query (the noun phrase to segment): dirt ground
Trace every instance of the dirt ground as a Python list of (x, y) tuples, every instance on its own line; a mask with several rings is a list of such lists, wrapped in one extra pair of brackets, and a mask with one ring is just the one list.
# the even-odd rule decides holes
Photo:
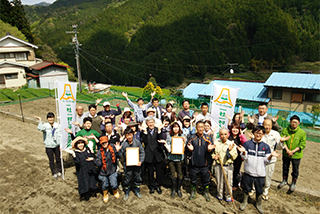
[[(206, 202), (200, 190), (195, 199), (190, 202), (188, 198), (190, 193), (190, 183), (184, 182), (183, 198), (170, 198), (170, 182), (166, 182), (162, 195), (155, 194), (150, 195), (145, 184), (141, 188), (142, 199), (138, 199), (132, 191), (127, 202), (123, 201), (123, 191), (120, 199), (116, 199), (111, 195), (108, 203), (104, 205), (100, 194), (86, 202), (80, 202), (77, 187), (77, 179), (75, 173), (75, 167), (69, 164), (65, 166), (65, 180), (55, 180), (51, 177), (42, 137), (42, 133), (38, 131), (35, 124), (26, 123), (0, 115), (0, 213), (108, 213), (172, 213), (221, 213), (234, 211), (232, 204), (215, 199), (216, 189), (214, 179), (210, 186), (211, 202)], [(320, 198), (302, 196), (297, 193), (289, 195), (283, 191), (272, 188), (270, 192), (270, 200), (262, 203), (265, 213), (320, 213)], [(308, 141), (304, 151), (305, 155), (301, 161), (298, 185), (308, 189), (319, 191), (320, 187), (319, 175), (320, 167), (320, 144)], [(55, 103), (53, 97), (39, 100), (23, 103), (23, 111), (25, 116), (32, 117), (39, 114), (43, 119), (48, 111), (55, 111)], [(249, 200), (249, 204), (244, 212), (239, 211), (239, 206), (242, 201), (242, 192), (238, 190), (233, 194), (238, 213), (258, 213), (255, 207), (255, 197)], [(279, 183), (281, 179), (281, 159), (278, 159), (273, 179)], [(0, 109), (20, 114), (20, 108), (18, 104), (1, 106)]]

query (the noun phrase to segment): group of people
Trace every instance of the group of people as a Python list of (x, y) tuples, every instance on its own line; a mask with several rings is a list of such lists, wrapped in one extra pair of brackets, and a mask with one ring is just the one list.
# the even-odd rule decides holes
[[(244, 194), (244, 199), (239, 208), (243, 211), (247, 204), (248, 198), (252, 192), (256, 191), (256, 206), (259, 212), (262, 213), (261, 200), (268, 200), (268, 193), (276, 160), (282, 155), (277, 151), (283, 149), (283, 181), (279, 184), (279, 188), (287, 185), (289, 166), (293, 164), (291, 191), (295, 190), (299, 172), (299, 165), (306, 143), (306, 133), (299, 127), (300, 121), (299, 117), (295, 115), (290, 118), (290, 125), (279, 134), (278, 118), (267, 114), (267, 104), (260, 104), (258, 108), (259, 113), (252, 117), (248, 116), (248, 124), (244, 123), (244, 113), (237, 113), (232, 117), (226, 116), (229, 120), (228, 127), (219, 129), (219, 138), (216, 139), (216, 127), (212, 127), (212, 119), (208, 111), (208, 103), (201, 103), (201, 114), (190, 109), (189, 100), (182, 101), (183, 110), (176, 114), (173, 104), (169, 103), (164, 107), (160, 106), (158, 98), (153, 98), (156, 93), (151, 93), (151, 101), (145, 105), (143, 99), (139, 98), (136, 105), (128, 97), (127, 93), (122, 92), (133, 112), (127, 107), (123, 112), (117, 103), (117, 110), (111, 109), (109, 101), (103, 103), (104, 110), (97, 113), (97, 105), (102, 101), (98, 99), (95, 104), (90, 105), (86, 113), (81, 105), (76, 108), (75, 133), (68, 129), (64, 130), (72, 136), (72, 149), (66, 150), (73, 155), (78, 181), (78, 189), (81, 199), (87, 200), (97, 192), (97, 181), (99, 181), (103, 196), (103, 201), (108, 202), (108, 191), (111, 190), (116, 198), (120, 197), (119, 190), (120, 183), (125, 194), (123, 199), (126, 201), (129, 197), (130, 191), (134, 190), (135, 195), (141, 199), (140, 187), (144, 182), (148, 183), (150, 194), (162, 194), (162, 187), (166, 174), (171, 178), (171, 197), (182, 197), (181, 187), (184, 180), (190, 180), (191, 186), (190, 201), (196, 197), (198, 180), (200, 176), (206, 201), (210, 201), (209, 192), (209, 186), (212, 174), (215, 175), (217, 187), (217, 199), (233, 202), (232, 192), (242, 186)], [(59, 146), (60, 142), (59, 135), (61, 131), (58, 124), (54, 122), (54, 113), (48, 113), (47, 117), (48, 123), (43, 124), (40, 117), (35, 116), (39, 121), (38, 129), (43, 132), (44, 141), (52, 175), (56, 179), (62, 175)], [(126, 154), (129, 148), (138, 148), (139, 154), (139, 162), (134, 165), (127, 164)], [(185, 149), (182, 154), (173, 153), (171, 144), (176, 137), (183, 139)], [(247, 140), (244, 134), (247, 128), (253, 130), (249, 135), (251, 139)], [(120, 122), (116, 126), (116, 116), (121, 115)], [(243, 162), (244, 164), (244, 173), (239, 172)], [(56, 158), (56, 168), (53, 162)], [(144, 178), (148, 176), (148, 182)]]

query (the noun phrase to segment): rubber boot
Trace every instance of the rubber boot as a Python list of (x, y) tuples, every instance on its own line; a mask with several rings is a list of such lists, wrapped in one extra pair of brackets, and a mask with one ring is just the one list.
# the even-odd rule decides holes
[(118, 200), (120, 197), (120, 193), (119, 195), (118, 189), (114, 189), (116, 190), (113, 190), (113, 194)]
[(107, 203), (109, 198), (108, 197), (108, 190), (104, 190), (103, 193), (103, 202), (106, 203)]
[(140, 186), (136, 186), (135, 189), (135, 193), (138, 198), (142, 198), (142, 195), (140, 193)]
[(178, 179), (177, 186), (177, 193), (180, 198), (182, 197), (181, 188), (182, 183), (182, 179)]
[(191, 184), (191, 193), (189, 199), (189, 200), (193, 200), (195, 198), (196, 194), (196, 187), (195, 186)]
[(284, 177), (283, 180), (278, 186), (279, 189), (283, 187), (287, 184), (287, 178)]
[(243, 211), (244, 211), (248, 203), (248, 201), (249, 195), (245, 193), (244, 194), (244, 199), (242, 203), (240, 205), (240, 210)]
[(293, 178), (292, 183), (290, 187), (290, 191), (293, 191), (291, 192), (295, 191), (296, 187), (296, 180), (294, 179)]
[(205, 188), (204, 192), (204, 196), (207, 202), (211, 201), (210, 200), (209, 193), (209, 186), (208, 184)]
[(171, 196), (173, 198), (175, 196), (177, 185), (176, 179), (172, 179), (172, 183)]
[(124, 201), (126, 201), (128, 199), (130, 191), (130, 187), (125, 187), (125, 192)]
[(264, 211), (261, 205), (262, 199), (262, 195), (259, 195), (256, 200), (256, 207), (260, 214), (261, 212), (261, 214), (264, 213)]

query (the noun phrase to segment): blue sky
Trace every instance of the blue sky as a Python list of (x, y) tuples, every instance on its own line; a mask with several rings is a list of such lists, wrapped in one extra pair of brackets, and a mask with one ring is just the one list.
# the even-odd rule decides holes
[(52, 3), (56, 0), (21, 0), (22, 4), (32, 5), (38, 3), (43, 2)]

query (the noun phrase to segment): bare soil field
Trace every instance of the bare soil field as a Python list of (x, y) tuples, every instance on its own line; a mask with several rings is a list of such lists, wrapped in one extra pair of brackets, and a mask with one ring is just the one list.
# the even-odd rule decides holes
[[(244, 212), (239, 211), (239, 206), (243, 199), (241, 190), (234, 191), (235, 202), (237, 210), (233, 209), (232, 203), (217, 200), (214, 196), (216, 195), (216, 187), (214, 178), (210, 185), (211, 202), (206, 202), (200, 189), (194, 200), (189, 201), (190, 189), (190, 183), (185, 181), (183, 187), (183, 198), (176, 197), (172, 199), (170, 195), (170, 181), (166, 181), (162, 195), (155, 194), (150, 195), (146, 185), (141, 186), (142, 199), (138, 199), (132, 191), (127, 202), (122, 200), (125, 193), (121, 192), (121, 199), (116, 199), (111, 194), (108, 204), (103, 204), (101, 193), (87, 201), (80, 202), (77, 187), (77, 180), (74, 166), (65, 161), (65, 180), (60, 179), (54, 180), (51, 175), (41, 133), (37, 129), (37, 125), (0, 115), (0, 213), (149, 213), (225, 213), (231, 213), (235, 211), (239, 213), (258, 213), (255, 207), (255, 197), (249, 200), (249, 204)], [(298, 193), (288, 194), (283, 190), (277, 190), (272, 186), (269, 202), (262, 201), (262, 206), (266, 213), (320, 213), (320, 199), (316, 197), (309, 197)], [(320, 191), (320, 180), (319, 176), (320, 166), (320, 144), (308, 141), (300, 167), (300, 173), (297, 185), (312, 190)], [(50, 111), (55, 112), (55, 102), (53, 98), (42, 99), (23, 103), (23, 111), (25, 116), (31, 117), (38, 115), (45, 119), (46, 113)], [(277, 163), (273, 179), (276, 183), (281, 181), (282, 163), (280, 158)], [(20, 114), (20, 108), (19, 104), (0, 106), (0, 109)], [(100, 106), (98, 110), (103, 110)]]

